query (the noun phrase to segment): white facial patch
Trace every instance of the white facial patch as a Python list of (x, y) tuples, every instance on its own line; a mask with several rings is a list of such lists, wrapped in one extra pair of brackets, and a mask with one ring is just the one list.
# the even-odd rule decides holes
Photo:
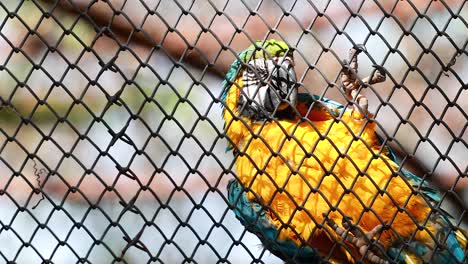
[(238, 103), (241, 115), (246, 116), (255, 120), (260, 120), (275, 115), (280, 111), (285, 110), (290, 105), (295, 105), (297, 95), (296, 82), (296, 76), (294, 70), (294, 65), (291, 57), (275, 57), (270, 59), (260, 58), (251, 61), (244, 68), (242, 75), (243, 85)]
[(272, 60), (267, 60), (263, 58), (259, 58), (250, 62), (246, 69), (243, 73), (243, 82), (244, 86), (242, 90), (242, 94), (243, 100), (251, 102), (251, 106), (255, 108), (259, 108), (265, 100), (268, 88), (268, 80), (270, 73), (274, 70), (275, 65)]

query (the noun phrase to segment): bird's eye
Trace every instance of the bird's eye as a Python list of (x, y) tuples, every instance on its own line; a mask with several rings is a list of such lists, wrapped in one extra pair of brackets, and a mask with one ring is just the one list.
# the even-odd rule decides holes
[(258, 83), (265, 82), (267, 82), (266, 81), (268, 77), (268, 72), (267, 68), (255, 66), (256, 65), (249, 65), (249, 67), (247, 69), (247, 77), (249, 81), (257, 81)]

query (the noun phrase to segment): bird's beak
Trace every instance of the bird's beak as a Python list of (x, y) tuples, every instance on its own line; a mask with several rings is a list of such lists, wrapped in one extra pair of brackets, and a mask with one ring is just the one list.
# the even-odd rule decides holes
[(289, 106), (295, 106), (297, 98), (297, 83), (296, 74), (294, 70), (294, 64), (290, 56), (285, 58), (280, 58), (276, 61), (274, 70), (272, 71), (271, 78), (269, 84), (269, 88), (265, 98), (264, 106), (267, 111), (271, 112), (284, 110)]

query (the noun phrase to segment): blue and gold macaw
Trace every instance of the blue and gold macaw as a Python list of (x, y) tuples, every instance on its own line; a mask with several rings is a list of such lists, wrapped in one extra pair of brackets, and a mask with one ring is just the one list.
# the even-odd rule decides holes
[[(222, 96), (224, 107), (225, 131), (229, 141), (229, 148), (235, 154), (237, 179), (228, 184), (228, 199), (237, 217), (249, 231), (255, 233), (270, 251), (287, 262), (318, 263), (325, 257), (336, 263), (353, 263), (359, 261), (367, 263), (466, 263), (466, 234), (452, 225), (447, 214), (435, 205), (441, 200), (439, 194), (419, 177), (400, 167), (392, 151), (382, 146), (380, 138), (375, 134), (375, 124), (364, 111), (368, 100), (356, 93), (359, 81), (351, 75), (353, 69), (357, 71), (357, 59), (353, 56), (342, 78), (347, 93), (351, 95), (357, 107), (348, 110), (333, 101), (298, 92), (292, 49), (285, 42), (274, 40), (258, 41), (240, 54), (227, 73)], [(374, 79), (365, 79), (369, 84)]]

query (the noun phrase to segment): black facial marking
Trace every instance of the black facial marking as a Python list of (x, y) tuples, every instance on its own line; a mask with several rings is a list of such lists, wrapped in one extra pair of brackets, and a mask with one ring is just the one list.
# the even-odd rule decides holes
[[(291, 110), (291, 106), (295, 105), (297, 94), (296, 76), (291, 58), (276, 58), (273, 60), (257, 59), (249, 63), (243, 74), (243, 86), (238, 105), (241, 115), (257, 120), (262, 120), (279, 116), (280, 112), (284, 111)], [(284, 117), (289, 115), (280, 115)]]

